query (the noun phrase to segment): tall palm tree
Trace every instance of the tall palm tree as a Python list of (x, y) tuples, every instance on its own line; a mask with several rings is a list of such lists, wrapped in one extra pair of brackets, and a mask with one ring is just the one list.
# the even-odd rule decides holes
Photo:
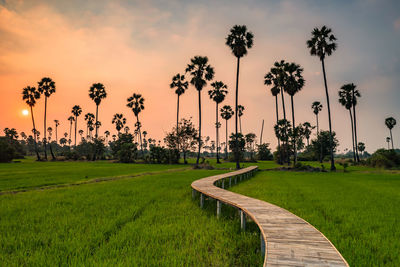
[(72, 131), (72, 125), (75, 120), (76, 119), (72, 116), (68, 117), (69, 122), (70, 120), (70, 124), (69, 139), (68, 141), (69, 145), (70, 145), (72, 141), (71, 135)]
[(53, 130), (52, 127), (48, 127), (47, 129), (48, 135), (49, 146), (52, 158), (52, 160), (56, 160), (56, 158), (53, 152), (51, 143), (51, 139)]
[[(312, 104), (313, 113), (316, 115), (317, 131), (317, 138), (319, 138), (319, 120), (318, 115), (321, 110), (322, 110), (323, 106), (319, 101), (314, 101)], [(322, 164), (322, 156), (323, 150), (322, 143), (321, 141), (320, 150), (320, 161)]]
[(344, 84), (340, 89), (338, 93), (339, 95), (339, 103), (343, 105), (349, 112), (351, 124), (352, 138), (353, 153), (353, 157), (354, 161), (358, 161), (357, 156), (357, 148), (358, 150), (355, 140), (355, 133), (354, 131), (355, 129), (353, 120), (352, 109), (357, 101), (357, 100), (353, 98), (356, 96), (360, 96), (360, 93), (356, 89), (353, 95), (353, 90), (356, 87), (352, 84)]
[(219, 112), (218, 105), (225, 100), (226, 94), (229, 92), (225, 89), (227, 89), (227, 85), (226, 85), (221, 81), (216, 81), (211, 84), (211, 85), (214, 89), (208, 91), (208, 93), (210, 97), (216, 104), (216, 149), (217, 163), (220, 163), (219, 156), (219, 130), (220, 124), (218, 121), (218, 114)]
[(60, 125), (59, 120), (54, 120), (55, 125), (55, 129), (56, 141), (56, 145), (58, 142), (58, 130), (57, 132), (58, 129), (59, 123)]
[(76, 143), (77, 127), (77, 121), (78, 115), (79, 117), (82, 112), (82, 108), (78, 105), (74, 105), (76, 106), (73, 106), (71, 113), (75, 116), (75, 141), (74, 145), (76, 148)]
[(285, 91), (290, 95), (291, 99), (292, 119), (293, 141), (294, 160), (294, 164), (296, 164), (297, 160), (296, 139), (295, 122), (295, 118), (294, 103), (293, 96), (297, 93), (304, 87), (305, 81), (302, 75), (303, 70), (304, 69), (300, 67), (300, 65), (294, 63), (290, 63), (285, 66), (285, 70), (287, 74), (287, 80), (285, 88)]
[(98, 108), (102, 100), (102, 99), (106, 98), (107, 94), (105, 90), (105, 88), (103, 84), (99, 83), (95, 83), (90, 87), (89, 92), (89, 97), (95, 102), (96, 106), (96, 120), (95, 127), (96, 125), (95, 132), (95, 137), (97, 140), (98, 134)]
[(108, 138), (110, 135), (110, 133), (107, 129), (104, 133), (106, 140), (105, 139), (107, 145), (108, 142)]
[(139, 133), (142, 157), (143, 155), (143, 148), (141, 132), (140, 128), (141, 126), (139, 119), (139, 114), (144, 108), (144, 99), (141, 94), (136, 94), (135, 92), (132, 96), (127, 99), (127, 103), (128, 102), (127, 106), (132, 109), (133, 112), (136, 117), (137, 121), (137, 129)]
[(45, 95), (45, 102), (44, 121), (44, 153), (46, 161), (47, 159), (47, 153), (46, 142), (47, 144), (46, 136), (46, 132), (47, 126), (46, 128), (47, 110), (47, 100), (56, 90), (55, 83), (51, 78), (45, 77), (38, 82), (38, 90), (40, 93)]
[(24, 88), (23, 87), (22, 95), (22, 99), (27, 103), (30, 108), (31, 114), (32, 124), (33, 122), (34, 137), (35, 151), (37, 156), (37, 160), (40, 161), (40, 156), (38, 151), (37, 142), (37, 135), (34, 117), (33, 108), (35, 106), (36, 102), (40, 97), (41, 96), (39, 92), (35, 87), (28, 86)]
[(237, 59), (236, 87), (235, 110), (235, 150), (236, 168), (238, 169), (240, 168), (239, 157), (238, 131), (238, 98), (239, 76), (240, 58), (246, 55), (249, 49), (253, 46), (253, 42), (254, 36), (251, 32), (248, 31), (246, 25), (234, 25), (231, 29), (226, 39), (226, 45), (229, 46), (232, 52)]
[(207, 81), (211, 81), (214, 76), (214, 70), (208, 62), (208, 58), (201, 56), (195, 56), (187, 66), (186, 70), (191, 76), (190, 84), (194, 86), (198, 92), (199, 116), (199, 124), (198, 147), (198, 151), (196, 163), (198, 166), (200, 157), (202, 143), (201, 134), (201, 92), (203, 88), (207, 85)]
[(333, 146), (333, 141), (332, 130), (331, 117), (329, 96), (326, 75), (325, 64), (325, 60), (326, 56), (330, 56), (337, 48), (337, 44), (334, 42), (338, 39), (332, 34), (332, 29), (325, 27), (327, 26), (322, 26), (321, 29), (315, 28), (313, 30), (311, 39), (307, 41), (307, 46), (310, 50), (310, 54), (314, 56), (318, 56), (322, 64), (323, 75), (326, 95), (327, 100), (328, 114), (329, 122), (330, 142), (331, 170), (335, 172), (336, 168), (334, 163)]
[(179, 103), (180, 97), (188, 88), (188, 83), (189, 82), (185, 81), (185, 76), (178, 73), (174, 76), (173, 77), (170, 86), (171, 89), (175, 89), (175, 93), (177, 94), (177, 117), (176, 128), (178, 134), (179, 116)]
[(357, 89), (356, 91), (356, 85), (355, 85), (352, 83), (348, 85), (351, 89), (352, 90), (353, 108), (354, 126), (354, 132), (355, 142), (356, 154), (357, 162), (360, 162), (358, 148), (358, 140), (357, 127), (356, 112), (355, 107), (357, 104), (357, 98), (360, 97), (361, 97), (361, 95)]
[(311, 123), (307, 122), (305, 122), (302, 124), (303, 128), (303, 133), (307, 141), (307, 147), (309, 147), (309, 141), (312, 131), (315, 127), (316, 126), (312, 126)]
[(116, 113), (115, 115), (114, 113), (114, 116), (112, 120), (112, 124), (115, 124), (116, 130), (118, 131), (118, 135), (120, 134), (120, 130), (123, 128), (126, 123), (126, 118), (122, 115), (124, 114), (120, 114)]
[(240, 133), (242, 133), (241, 117), (243, 116), (245, 108), (243, 107), (245, 106), (239, 105), (238, 105), (237, 109), (239, 121), (239, 125)]
[(396, 120), (392, 117), (389, 117), (385, 119), (385, 124), (390, 131), (390, 137), (392, 148), (393, 149), (394, 149), (392, 133), (392, 130), (396, 124)]
[(386, 137), (386, 141), (388, 146), (388, 151), (390, 149), (389, 144), (391, 140), (391, 138), (390, 137)]
[(89, 128), (91, 128), (95, 119), (95, 118), (94, 114), (90, 113), (86, 113), (84, 117), (85, 121), (87, 121), (87, 126), (86, 133), (88, 139), (89, 136)]
[(221, 108), (220, 113), (221, 111), (221, 116), (226, 122), (226, 134), (225, 151), (225, 157), (227, 160), (228, 156), (228, 120), (234, 115), (234, 111), (232, 109), (229, 105), (225, 105)]
[(81, 138), (81, 140), (82, 142), (84, 138), (83, 137), (84, 132), (81, 128), (78, 132)]

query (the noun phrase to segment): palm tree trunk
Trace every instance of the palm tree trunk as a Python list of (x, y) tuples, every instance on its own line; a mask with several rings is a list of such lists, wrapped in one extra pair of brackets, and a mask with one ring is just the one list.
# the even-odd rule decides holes
[(58, 140), (57, 129), (58, 126), (56, 124), (55, 128), (56, 140), (56, 144), (58, 144)]
[(51, 143), (49, 143), (50, 153), (51, 151), (52, 160), (55, 161), (56, 159), (52, 149)]
[(201, 140), (201, 92), (202, 91), (198, 90), (198, 96), (199, 112), (199, 129), (198, 146), (198, 152), (197, 156), (196, 165), (198, 165), (199, 164), (202, 141)]
[(349, 109), (349, 112), (351, 121), (352, 137), (353, 153), (353, 158), (356, 163), (355, 145), (354, 140), (354, 132), (353, 117), (351, 111), (351, 109)]
[[(280, 91), (282, 100), (282, 104), (283, 114), (284, 120), (286, 120), (286, 114), (284, 98), (284, 91), (283, 86)], [(288, 163), (289, 164), (290, 164), (289, 153), (285, 153), (287, 154), (287, 158), (286, 159)], [(288, 142), (286, 142), (286, 145), (285, 150), (288, 150)], [(282, 161), (282, 165), (284, 162), (285, 161)], [(285, 144), (285, 142), (282, 143)], [(286, 131), (286, 129), (284, 130)], [(286, 132), (285, 133), (286, 136)]]
[(227, 126), (228, 121), (226, 118), (226, 135), (225, 150), (225, 158), (228, 159), (228, 124)]
[(95, 137), (97, 140), (98, 136), (98, 105), (96, 105), (96, 122), (95, 126), (96, 130), (95, 133)]
[(77, 129), (77, 116), (75, 116), (75, 142), (74, 146), (76, 147), (76, 143)]
[(291, 95), (291, 102), (292, 114), (292, 118), (293, 126), (292, 124), (293, 134), (293, 142), (294, 162), (294, 166), (297, 162), (297, 158), (296, 141), (295, 124), (294, 106), (294, 104), (293, 95)]
[[(283, 157), (282, 152), (280, 146), (280, 141), (279, 137), (277, 137), (278, 141), (278, 150), (280, 154), (280, 158), (279, 159), (278, 164), (282, 164), (282, 155)], [(278, 103), (278, 97), (276, 94), (275, 98), (276, 102), (275, 100), (276, 108), (276, 116), (277, 124), (279, 120)]]
[[(355, 148), (356, 158), (357, 162), (360, 162), (358, 150), (358, 146), (357, 129), (356, 112), (355, 108), (355, 104), (353, 103), (353, 108), (354, 124), (354, 132), (355, 144)], [(355, 97), (354, 92), (354, 87), (352, 91), (353, 100), (354, 102)]]
[(142, 158), (144, 155), (142, 142), (141, 129), (138, 115), (136, 115), (137, 119), (139, 134), (140, 142), (141, 150)]
[(235, 107), (235, 152), (234, 150), (236, 165), (236, 169), (240, 169), (239, 157), (238, 138), (238, 95), (239, 77), (239, 71), (240, 61), (240, 57), (237, 57), (237, 67), (236, 84), (236, 88)]
[(72, 131), (72, 121), (70, 121), (70, 127), (69, 140), (70, 140), (69, 145), (71, 144), (72, 140), (72, 135), (71, 137)]
[(217, 163), (221, 163), (219, 159), (219, 150), (218, 152), (219, 144), (219, 136), (218, 119), (218, 103), (216, 103), (216, 151)]
[(33, 110), (32, 106), (30, 106), (31, 111), (31, 115), (33, 124), (34, 133), (34, 137), (35, 151), (37, 156), (37, 160), (39, 161), (41, 160), (40, 157), (38, 150), (37, 141), (37, 137), (35, 124)]
[[(179, 121), (179, 104), (180, 96), (178, 93), (177, 104), (177, 114), (176, 129), (177, 137), (178, 139), (179, 129), (178, 131)], [(177, 148), (179, 154), (179, 142), (177, 142)]]
[(329, 124), (330, 140), (329, 138), (330, 143), (330, 147), (331, 165), (331, 171), (336, 171), (336, 168), (334, 163), (333, 146), (333, 139), (332, 132), (331, 117), (330, 106), (328, 89), (326, 77), (326, 73), (325, 68), (324, 59), (321, 59), (323, 72), (324, 82), (326, 95), (327, 101), (328, 114)]
[[(323, 160), (322, 156), (323, 158), (323, 151), (322, 142), (320, 139), (320, 157), (319, 157), (320, 159), (319, 160), (321, 164)], [(316, 114), (317, 130), (317, 139), (319, 139), (319, 121), (318, 114)]]
[(242, 129), (241, 120), (241, 116), (239, 116), (239, 124), (240, 132), (242, 135)]
[(392, 148), (394, 151), (394, 147), (392, 135), (392, 129), (390, 129), (390, 136)]
[(47, 111), (47, 97), (45, 97), (45, 104), (44, 121), (44, 141), (43, 139), (44, 147), (44, 152), (45, 160), (47, 160), (47, 149), (46, 142), (47, 144), (46, 133), (46, 121), (47, 113), (46, 115)]

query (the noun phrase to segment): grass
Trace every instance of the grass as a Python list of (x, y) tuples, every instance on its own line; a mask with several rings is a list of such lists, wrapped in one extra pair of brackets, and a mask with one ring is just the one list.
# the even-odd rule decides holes
[[(224, 172), (227, 170), (182, 170), (173, 172), (139, 176), (132, 178), (45, 190), (34, 190), (18, 194), (0, 195), (0, 261), (2, 266), (78, 266), (207, 266), (253, 266), (262, 265), (263, 258), (259, 252), (259, 233), (255, 231), (241, 232), (238, 218), (232, 219), (234, 212), (228, 213), (229, 209), (224, 209), (224, 216), (218, 220), (215, 215), (215, 203), (208, 202), (205, 209), (200, 209), (197, 201), (191, 200), (190, 182), (200, 178)], [(25, 183), (29, 186), (44, 184), (45, 177), (51, 177), (60, 183), (64, 183), (79, 180), (86, 173), (90, 174), (89, 178), (101, 177), (115, 173), (119, 175), (175, 168), (182, 166), (122, 164), (83, 162), (28, 162), (1, 164), (0, 174), (3, 181), (8, 179), (8, 183), (2, 182), (10, 188), (21, 186)], [(13, 185), (13, 178), (18, 180)]]
[[(400, 229), (399, 225), (400, 219), (400, 171), (387, 171), (355, 166), (348, 167), (348, 172), (339, 171), (335, 173), (314, 173), (283, 171), (259, 171), (255, 177), (232, 188), (232, 191), (273, 203), (290, 211), (308, 221), (323, 233), (334, 244), (351, 266), (398, 266), (400, 261)], [(318, 162), (313, 165), (319, 166)]]

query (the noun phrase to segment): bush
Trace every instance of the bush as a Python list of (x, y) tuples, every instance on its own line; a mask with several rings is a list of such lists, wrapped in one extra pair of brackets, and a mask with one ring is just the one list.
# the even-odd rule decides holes
[(394, 150), (379, 149), (371, 155), (371, 157), (367, 159), (366, 164), (373, 167), (388, 168), (386, 169), (400, 167), (400, 153), (399, 153)]
[(178, 150), (174, 149), (167, 149), (163, 147), (157, 146), (151, 146), (150, 149), (150, 155), (146, 159), (147, 162), (161, 164), (175, 164), (179, 162), (180, 154)]
[(265, 144), (257, 145), (258, 150), (257, 153), (257, 159), (260, 160), (272, 160), (273, 158), (273, 156), (269, 147), (269, 144), (267, 143), (263, 143)]
[(129, 163), (134, 162), (134, 160), (136, 157), (137, 151), (137, 147), (135, 144), (131, 143), (124, 143), (122, 144), (121, 144), (120, 148), (117, 152), (117, 157), (120, 162), (125, 163)]
[(9, 162), (16, 158), (16, 149), (10, 143), (7, 137), (0, 137), (0, 162)]

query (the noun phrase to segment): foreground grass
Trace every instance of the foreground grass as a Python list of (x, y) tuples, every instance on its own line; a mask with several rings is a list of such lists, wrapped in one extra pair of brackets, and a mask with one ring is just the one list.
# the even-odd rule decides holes
[[(198, 206), (198, 202), (191, 200), (190, 184), (193, 180), (223, 172), (223, 170), (186, 170), (173, 173), (151, 175), (113, 181), (40, 191), (32, 191), (14, 195), (0, 195), (0, 261), (2, 266), (52, 266), (56, 265), (69, 266), (109, 266), (113, 265), (126, 266), (253, 266), (262, 265), (263, 258), (257, 250), (259, 245), (259, 233), (249, 231), (241, 232), (238, 220), (234, 221), (226, 217), (217, 219), (215, 215), (215, 206), (210, 203), (208, 209), (201, 210)], [(64, 168), (58, 176), (63, 177)]]
[(400, 260), (400, 229), (399, 225), (400, 219), (400, 173), (395, 171), (385, 171), (360, 167), (349, 167), (350, 172), (324, 173), (312, 173), (281, 171), (267, 171), (259, 172), (255, 177), (232, 188), (232, 191), (270, 202), (288, 210), (308, 221), (328, 237), (342, 254), (351, 266), (399, 266)]

